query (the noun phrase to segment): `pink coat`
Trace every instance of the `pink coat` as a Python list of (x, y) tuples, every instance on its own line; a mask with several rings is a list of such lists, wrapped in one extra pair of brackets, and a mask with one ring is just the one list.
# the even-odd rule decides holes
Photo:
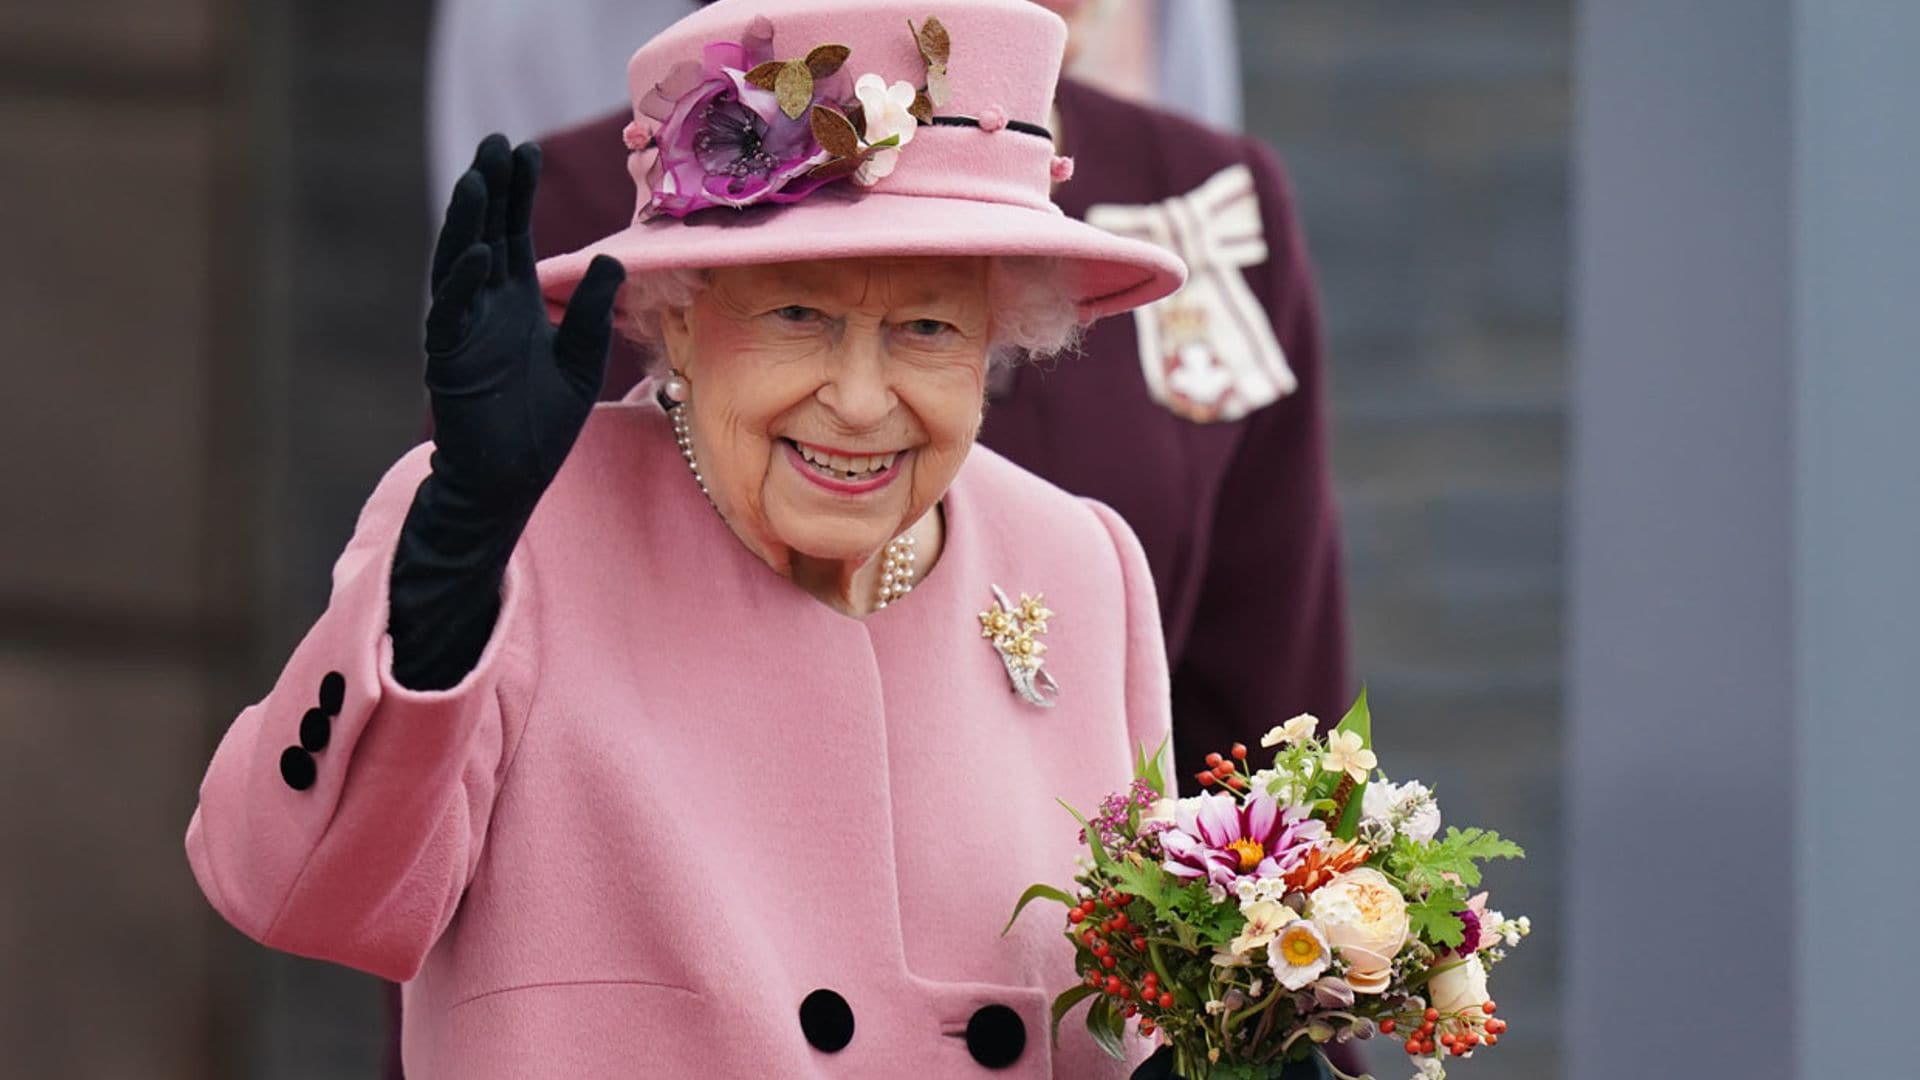
[[(1030, 882), (1069, 883), (1077, 828), (1056, 796), (1087, 812), (1129, 780), (1132, 746), (1157, 745), (1169, 727), (1167, 674), (1152, 583), (1137, 541), (1118, 517), (976, 447), (948, 493), (946, 550), (914, 593), (863, 621), (839, 615), (767, 569), (738, 543), (693, 485), (659, 409), (639, 394), (596, 411), (512, 558), (496, 631), (475, 671), (455, 689), (421, 694), (393, 683), (385, 628), (389, 569), (399, 525), (427, 465), (426, 446), (405, 456), (378, 486), (335, 570), (331, 603), (264, 700), (240, 714), (214, 754), (186, 840), (192, 867), (208, 899), (238, 929), (266, 945), (405, 981), (404, 1059), (410, 1080), (558, 1077), (970, 1077), (1019, 1047), (1006, 1077), (1123, 1078), (1131, 1067), (1101, 1055), (1074, 1014), (1048, 1049), (1048, 1002), (1075, 978), (1058, 907), (1041, 904), (1001, 937), (1012, 903)], [(1062, 688), (1052, 710), (1021, 701), (978, 622), (996, 584), (1011, 595), (1040, 591), (1054, 612), (1045, 661)], [(304, 790), (297, 747), (303, 722), (326, 741)], [(801, 1002), (845, 1001), (853, 1037), (839, 1049), (833, 1006), (801, 1018)]]

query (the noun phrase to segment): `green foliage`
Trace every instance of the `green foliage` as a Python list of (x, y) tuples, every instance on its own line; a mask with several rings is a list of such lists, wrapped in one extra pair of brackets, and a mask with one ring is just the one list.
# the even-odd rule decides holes
[(1412, 933), (1434, 944), (1455, 947), (1464, 943), (1464, 925), (1456, 913), (1467, 908), (1467, 897), (1463, 888), (1444, 883), (1441, 888), (1435, 888), (1422, 899), (1408, 903), (1408, 912)]
[(1075, 819), (1082, 827), (1089, 849), (1093, 855), (1096, 866), (1103, 867), (1109, 866), (1112, 861), (1104, 846), (1096, 829), (1092, 827), (1084, 816), (1064, 800), (1056, 799)]
[[(1167, 907), (1177, 928), (1187, 932), (1181, 934), (1183, 944), (1191, 948), (1195, 944), (1214, 946), (1225, 946), (1245, 929), (1246, 919), (1233, 902), (1217, 904), (1209, 897), (1205, 884), (1195, 881), (1186, 883), (1171, 892)], [(1190, 933), (1193, 940), (1191, 944), (1186, 940)]]
[[(1336, 728), (1336, 732), (1352, 732), (1360, 736), (1363, 748), (1371, 749), (1371, 721), (1367, 693), (1363, 687), (1356, 701)], [(1355, 836), (1360, 819), (1364, 793), (1368, 785), (1366, 781), (1359, 781), (1353, 788), (1343, 814), (1332, 830), (1335, 836), (1341, 839), (1351, 839)]]
[(1080, 1001), (1098, 993), (1096, 989), (1083, 983), (1070, 988), (1056, 997), (1051, 1006), (1051, 1045), (1057, 1049), (1059, 1042), (1059, 1026), (1066, 1013)]
[(1114, 861), (1109, 868), (1115, 887), (1152, 905), (1157, 915), (1164, 915), (1168, 910), (1170, 890), (1176, 886), (1175, 879), (1160, 865), (1136, 856)]
[(1029, 887), (1019, 899), (1014, 910), (1002, 932), (1002, 937), (1008, 932), (1026, 906), (1035, 899), (1046, 899), (1056, 901), (1068, 907), (1076, 906), (1074, 899), (1065, 891), (1043, 883), (1038, 883)]
[(1086, 1016), (1086, 1026), (1101, 1049), (1116, 1060), (1124, 1058), (1125, 1052), (1123, 1041), (1125, 1018), (1123, 1014), (1111, 1007), (1111, 998), (1097, 997), (1090, 1006)]
[(1163, 738), (1160, 743), (1149, 755), (1143, 745), (1139, 747), (1135, 767), (1135, 775), (1144, 781), (1157, 794), (1163, 797), (1167, 794), (1162, 766), (1170, 735)]
[(1403, 836), (1396, 837), (1387, 854), (1386, 869), (1416, 889), (1435, 890), (1453, 886), (1444, 875), (1451, 874), (1458, 876), (1461, 885), (1472, 887), (1480, 884), (1482, 877), (1478, 862), (1496, 858), (1524, 858), (1524, 850), (1490, 830), (1449, 827), (1442, 838), (1425, 842), (1414, 842)]

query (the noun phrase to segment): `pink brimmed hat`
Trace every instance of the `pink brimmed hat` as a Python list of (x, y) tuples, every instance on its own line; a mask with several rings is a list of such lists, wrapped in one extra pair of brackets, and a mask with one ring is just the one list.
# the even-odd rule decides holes
[(638, 50), (627, 67), (635, 118), (625, 133), (638, 197), (632, 225), (583, 249), (540, 263), (544, 296), (558, 310), (597, 254), (612, 255), (632, 272), (869, 256), (1017, 255), (1059, 257), (1071, 267), (1081, 314), (1088, 318), (1123, 311), (1169, 295), (1186, 277), (1179, 258), (1152, 244), (1113, 235), (1068, 217), (1050, 200), (1052, 185), (1071, 176), (1071, 161), (1057, 157), (1047, 126), (1067, 32), (1060, 18), (1031, 0), (719, 0), (675, 24)]

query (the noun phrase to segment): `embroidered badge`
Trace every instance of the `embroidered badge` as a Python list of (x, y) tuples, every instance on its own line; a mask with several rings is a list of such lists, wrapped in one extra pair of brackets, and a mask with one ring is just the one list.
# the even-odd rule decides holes
[(1015, 605), (996, 584), (992, 589), (996, 601), (989, 609), (979, 614), (983, 637), (988, 639), (1002, 660), (1015, 692), (1025, 701), (1043, 708), (1051, 708), (1060, 689), (1052, 675), (1043, 669), (1043, 657), (1047, 647), (1039, 638), (1046, 633), (1054, 612), (1045, 607), (1042, 594), (1023, 594)]
[(1086, 221), (1111, 232), (1152, 242), (1173, 251), (1189, 265), (1189, 279), (1178, 293), (1134, 311), (1140, 362), (1151, 396), (1178, 416), (1200, 423), (1233, 421), (1294, 391), (1298, 386), (1266, 313), (1241, 272), (1269, 258), (1252, 172), (1244, 163), (1225, 168), (1189, 193), (1146, 206), (1100, 205), (1089, 208)]

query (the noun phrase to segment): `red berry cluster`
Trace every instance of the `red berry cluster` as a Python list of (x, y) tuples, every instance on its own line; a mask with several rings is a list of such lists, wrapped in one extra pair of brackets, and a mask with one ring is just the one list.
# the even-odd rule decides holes
[(1141, 1033), (1152, 1034), (1156, 1025), (1153, 1016), (1175, 1006), (1174, 993), (1159, 984), (1159, 975), (1151, 969), (1144, 929), (1131, 921), (1124, 909), (1135, 901), (1134, 896), (1104, 889), (1098, 897), (1088, 896), (1068, 911), (1070, 930), (1093, 957), (1084, 974), (1085, 984), (1115, 1000), (1123, 1015), (1129, 1018), (1138, 1016)]
[(1205, 759), (1208, 769), (1197, 772), (1194, 777), (1202, 787), (1210, 787), (1217, 784), (1239, 791), (1247, 791), (1248, 783), (1246, 776), (1238, 771), (1238, 764), (1245, 762), (1248, 752), (1244, 744), (1235, 742), (1231, 747), (1230, 758), (1217, 753), (1209, 753)]
[[(1420, 1018), (1420, 1025), (1405, 1036), (1404, 1050), (1411, 1056), (1433, 1054), (1440, 1047), (1453, 1056), (1464, 1056), (1480, 1045), (1495, 1046), (1508, 1026), (1506, 1021), (1493, 1017), (1497, 1007), (1491, 999), (1476, 1011), (1470, 1010), (1447, 1019), (1448, 1030), (1435, 1034), (1442, 1015), (1430, 1006)], [(1397, 1025), (1393, 1017), (1380, 1021), (1379, 1028), (1383, 1034), (1393, 1035)]]

